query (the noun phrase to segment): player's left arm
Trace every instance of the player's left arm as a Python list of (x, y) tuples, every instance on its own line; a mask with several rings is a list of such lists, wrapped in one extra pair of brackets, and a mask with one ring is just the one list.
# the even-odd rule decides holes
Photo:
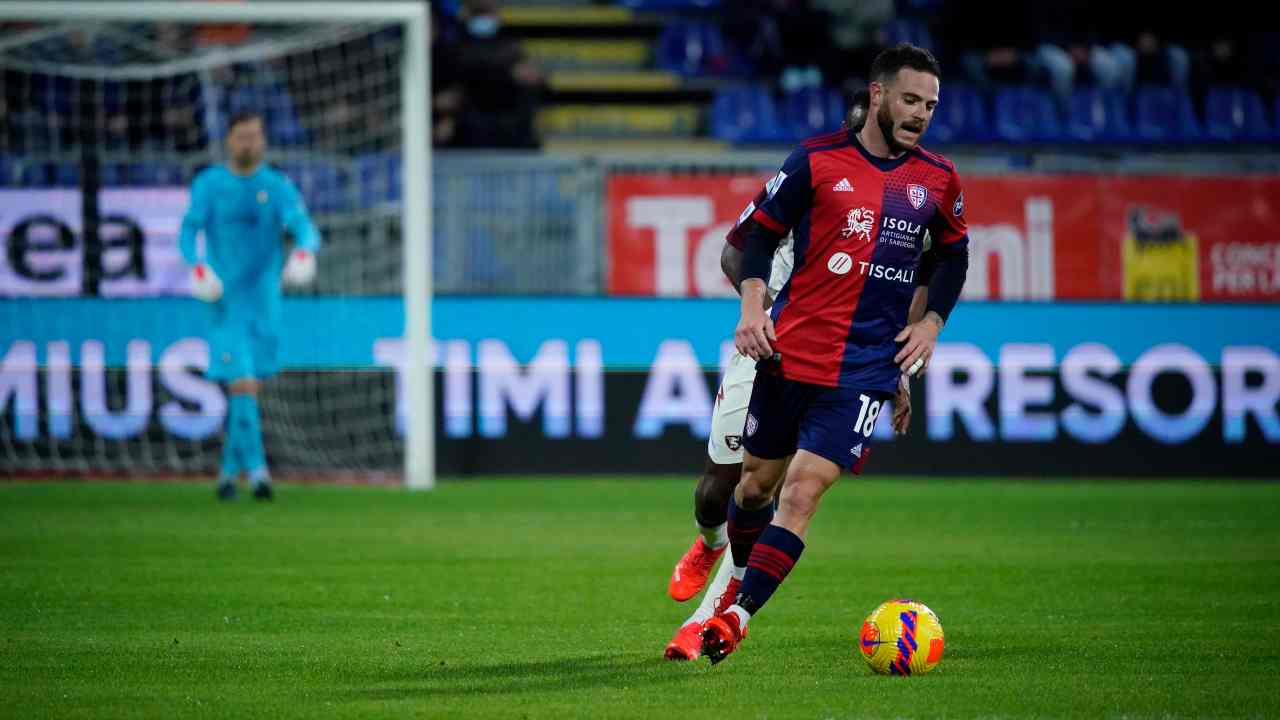
[[(930, 250), (930, 237), (926, 231), (925, 248), (916, 277), (917, 284), (914, 290), (907, 318), (908, 325), (921, 321), (925, 314), (928, 298), (928, 286), (936, 266), (936, 254)], [(903, 372), (900, 376), (897, 390), (893, 403), (891, 422), (892, 428), (897, 435), (906, 435), (909, 428), (912, 415), (910, 380), (911, 376)], [(916, 373), (917, 378), (923, 374), (923, 369)]]
[(941, 204), (928, 228), (933, 241), (932, 251), (935, 256), (935, 265), (928, 285), (924, 317), (918, 321), (908, 324), (895, 339), (903, 345), (894, 360), (909, 376), (927, 367), (935, 348), (938, 335), (958, 301), (967, 275), (968, 263), (968, 247), (967, 224), (964, 217), (964, 201), (958, 175), (953, 171)]
[(321, 242), (319, 233), (309, 216), (304, 202), (296, 187), (285, 177), (283, 183), (281, 214), (281, 221), (294, 240), (294, 247), (285, 266), (282, 277), (288, 285), (304, 285), (311, 282), (315, 273), (315, 254), (318, 250)]

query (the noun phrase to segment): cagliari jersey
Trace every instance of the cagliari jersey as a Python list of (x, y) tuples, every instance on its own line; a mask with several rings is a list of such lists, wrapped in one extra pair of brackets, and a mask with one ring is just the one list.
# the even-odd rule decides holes
[[(893, 392), (900, 372), (892, 360), (899, 347), (893, 338), (905, 327), (927, 233), (936, 247), (967, 240), (963, 192), (954, 164), (942, 156), (917, 147), (893, 160), (870, 155), (853, 132), (842, 131), (809, 139), (796, 149), (739, 219), (739, 225), (748, 218), (779, 234), (793, 236), (794, 269), (771, 308), (784, 378), (829, 387), (862, 387)], [(742, 248), (742, 235), (736, 225), (729, 241)]]

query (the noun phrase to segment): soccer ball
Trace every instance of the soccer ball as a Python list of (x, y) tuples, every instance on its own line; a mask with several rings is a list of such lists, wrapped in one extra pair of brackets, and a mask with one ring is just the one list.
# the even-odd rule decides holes
[(868, 615), (862, 626), (859, 638), (859, 647), (862, 657), (871, 669), (880, 674), (903, 675), (923, 674), (933, 669), (940, 662), (944, 647), (943, 629), (936, 614), (922, 603), (907, 599), (895, 599), (883, 603)]

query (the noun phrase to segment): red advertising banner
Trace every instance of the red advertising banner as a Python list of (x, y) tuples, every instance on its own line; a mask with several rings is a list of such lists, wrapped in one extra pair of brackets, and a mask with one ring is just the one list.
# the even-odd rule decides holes
[[(970, 276), (965, 289), (965, 299), (1047, 300), (1222, 301), (1280, 302), (1280, 177), (1067, 176), (1012, 175), (997, 178), (967, 177), (964, 183), (971, 244)], [(658, 175), (616, 175), (607, 180), (610, 295), (721, 296), (733, 292), (719, 270), (719, 256), (725, 234), (768, 176), (687, 177)]]

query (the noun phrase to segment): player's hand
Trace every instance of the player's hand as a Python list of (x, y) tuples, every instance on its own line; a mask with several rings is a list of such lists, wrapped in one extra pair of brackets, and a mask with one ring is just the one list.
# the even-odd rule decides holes
[(911, 402), (911, 393), (908, 375), (901, 374), (899, 380), (897, 391), (893, 403), (893, 411), (891, 421), (892, 428), (895, 434), (900, 436), (906, 435), (909, 428), (912, 413)]
[(305, 249), (295, 249), (291, 254), (283, 270), (282, 279), (286, 285), (297, 286), (308, 285), (314, 278), (316, 269), (315, 254)]
[(902, 372), (910, 376), (922, 374), (927, 367), (934, 351), (942, 323), (941, 319), (935, 312), (928, 312), (922, 320), (907, 326), (895, 337), (895, 342), (902, 343), (902, 347), (895, 357), (894, 362), (898, 364)]
[(772, 357), (773, 353), (772, 343), (776, 342), (776, 336), (772, 319), (760, 306), (750, 309), (745, 308), (735, 331), (735, 347), (741, 354), (754, 360), (760, 360)]
[(200, 263), (191, 268), (190, 274), (191, 296), (206, 302), (216, 302), (223, 294), (223, 284), (211, 267), (205, 263)]

